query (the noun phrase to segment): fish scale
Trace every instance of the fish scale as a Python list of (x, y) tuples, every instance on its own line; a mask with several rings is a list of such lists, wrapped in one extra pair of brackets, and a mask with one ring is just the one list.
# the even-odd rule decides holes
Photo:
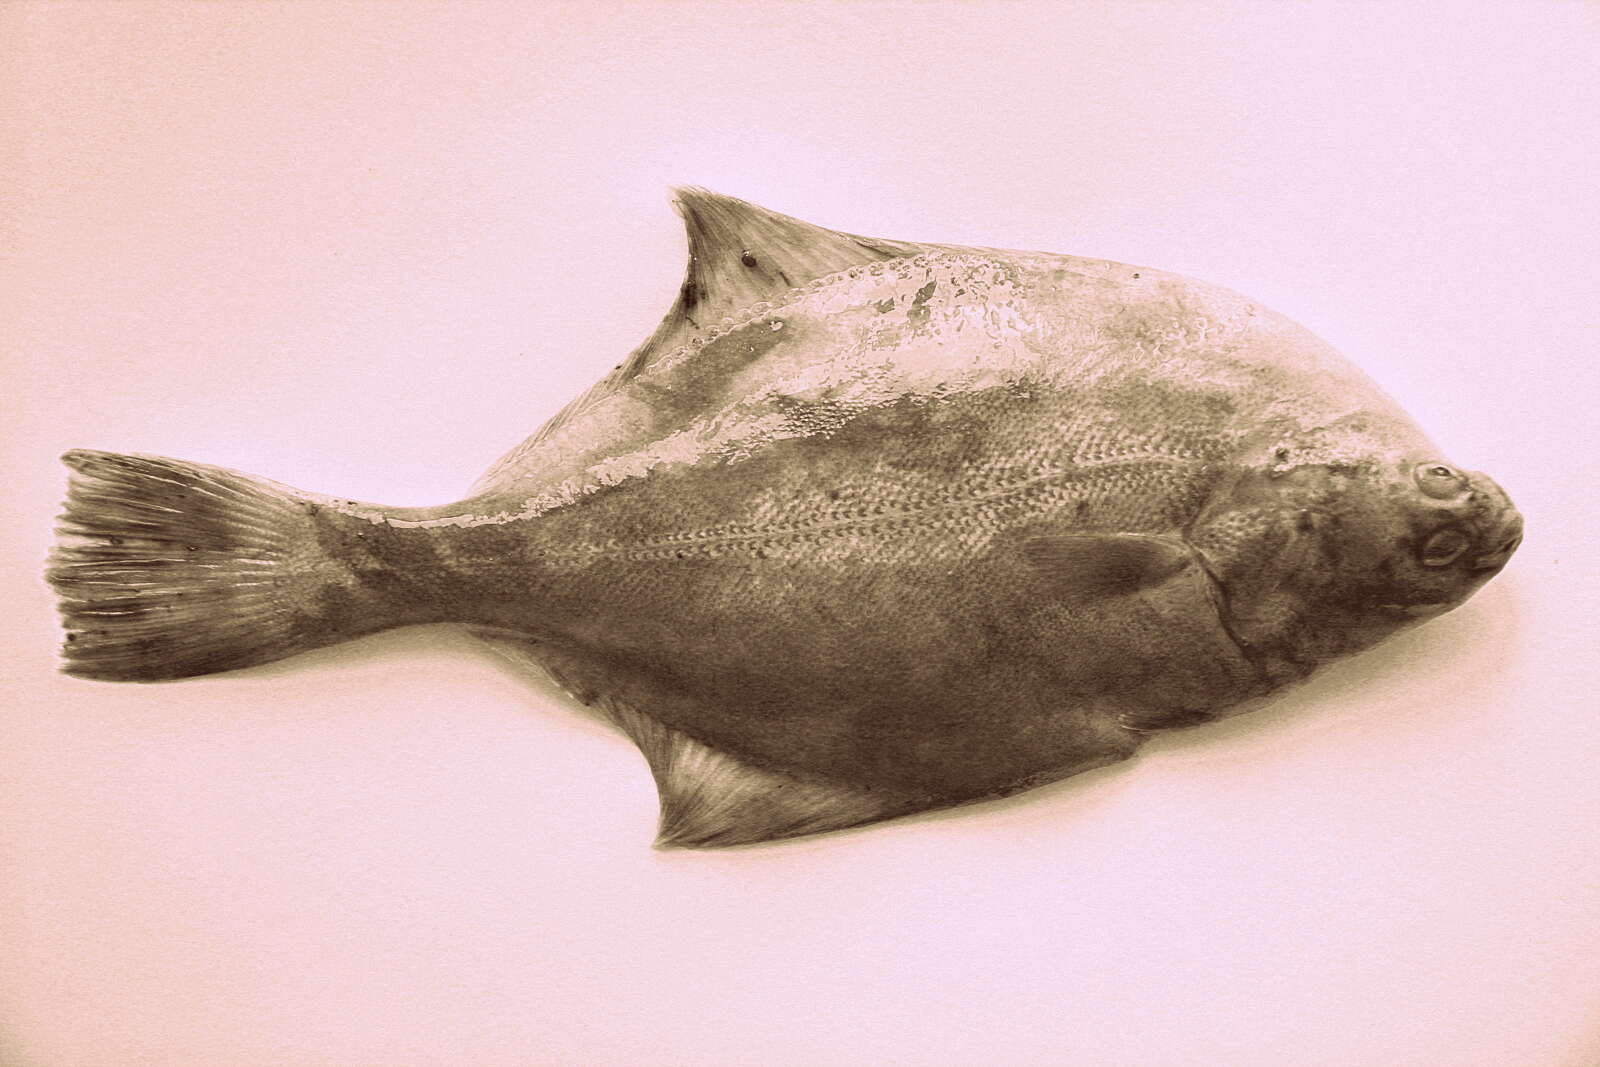
[[(735, 521), (686, 530), (672, 529), (631, 539), (612, 538), (601, 544), (578, 544), (551, 549), (546, 558), (592, 559), (619, 552), (629, 558), (665, 557), (684, 552), (717, 554), (733, 550), (767, 550), (912, 526), (921, 530), (998, 527), (997, 514), (1046, 516), (1069, 508), (1079, 525), (1137, 529), (1181, 528), (1197, 503), (1182, 487), (1205, 477), (1192, 448), (1172, 448), (1165, 454), (1147, 449), (1120, 455), (1099, 452), (1089, 461), (1059, 457), (1017, 471), (1015, 462), (975, 462), (972, 474), (951, 479), (910, 469), (896, 469), (895, 478), (855, 485), (847, 508), (808, 482), (754, 495), (749, 521)], [(644, 513), (678, 525), (686, 521), (683, 508), (667, 513), (645, 506)], [(591, 516), (586, 519), (610, 530), (624, 524), (620, 519)], [(826, 465), (813, 461), (790, 468), (797, 471), (827, 470)], [(862, 450), (850, 447), (845, 458), (852, 464), (862, 459)]]
[(490, 469), (464, 500), (435, 508), (391, 508), (312, 494), (202, 463), (78, 450), (50, 573), (67, 627), (66, 670), (89, 679), (156, 680), (245, 667), (398, 625), (457, 622), (599, 710), (638, 745), (658, 783), (660, 844), (712, 848), (809, 834), (1005, 795), (1131, 757), (1151, 734), (1236, 713), (1324, 664), (1461, 603), (1503, 566), (1521, 538), (1521, 516), (1491, 478), (1451, 466), (1406, 415), (1354, 367), (1301, 327), (1237, 294), (1167, 272), (1081, 257), (896, 241), (839, 233), (703, 190), (678, 190), (689, 237), (689, 268), (675, 304), (645, 344)]

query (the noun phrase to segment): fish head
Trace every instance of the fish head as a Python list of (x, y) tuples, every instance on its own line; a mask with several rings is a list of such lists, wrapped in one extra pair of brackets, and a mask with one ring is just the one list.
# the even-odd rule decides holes
[(1523, 517), (1502, 488), (1483, 472), (1465, 471), (1439, 459), (1407, 457), (1393, 474), (1395, 510), (1403, 526), (1396, 541), (1398, 549), (1411, 555), (1412, 567), (1395, 569), (1397, 601), (1393, 604), (1409, 614), (1425, 616), (1442, 612), (1462, 602), (1502, 569), (1519, 546), (1523, 535)]
[(1524, 520), (1504, 490), (1488, 475), (1455, 467), (1427, 446), (1400, 451), (1377, 448), (1293, 466), (1266, 462), (1237, 468), (1196, 524), (1192, 541), (1221, 589), (1225, 624), (1243, 647), (1269, 666), (1272, 679), (1307, 673), (1323, 662), (1370, 646), (1395, 632), (1444, 613), (1464, 602), (1504, 567), (1521, 542)]

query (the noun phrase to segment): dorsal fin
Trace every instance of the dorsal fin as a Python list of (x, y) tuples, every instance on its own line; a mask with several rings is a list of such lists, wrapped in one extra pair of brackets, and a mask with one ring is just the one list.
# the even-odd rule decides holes
[(865, 237), (826, 229), (701, 187), (675, 187), (674, 205), (684, 221), (688, 240), (688, 267), (676, 301), (652, 336), (594, 390), (606, 394), (641, 372), (659, 355), (685, 343), (703, 328), (740, 313), (758, 303), (779, 301), (786, 293), (817, 279), (855, 267), (920, 254), (936, 246)]
[(600, 381), (559, 410), (534, 435), (500, 459), (473, 487), (473, 494), (487, 490), (528, 452), (629, 383), (661, 356), (690, 341), (705, 329), (760, 303), (778, 301), (791, 290), (822, 277), (857, 266), (920, 254), (943, 246), (871, 238), (830, 230), (701, 187), (675, 187), (674, 205), (684, 220), (688, 239), (689, 264), (676, 301), (651, 336)]
[(867, 238), (833, 231), (740, 200), (697, 187), (675, 188), (675, 206), (684, 220), (689, 244), (689, 267), (675, 312), (696, 321), (713, 321), (762, 301), (772, 300), (805, 283), (856, 266), (917, 254), (926, 246)]

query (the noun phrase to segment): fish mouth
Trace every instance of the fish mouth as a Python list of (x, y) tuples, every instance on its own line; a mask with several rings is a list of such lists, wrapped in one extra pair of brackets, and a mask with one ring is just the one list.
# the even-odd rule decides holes
[(1475, 557), (1469, 561), (1469, 569), (1475, 572), (1497, 570), (1503, 567), (1520, 545), (1523, 535), (1523, 519), (1513, 508), (1511, 512), (1501, 523), (1492, 536), (1485, 539), (1486, 543), (1493, 545), (1492, 549)]
[(1524, 526), (1523, 517), (1500, 486), (1481, 472), (1472, 472), (1470, 478), (1473, 501), (1478, 504), (1485, 519), (1480, 528), (1483, 532), (1480, 543), (1489, 547), (1468, 560), (1468, 569), (1475, 572), (1497, 570), (1505, 565), (1522, 541)]
[(1441, 569), (1452, 566), (1481, 578), (1502, 568), (1518, 548), (1523, 536), (1523, 517), (1502, 488), (1493, 479), (1478, 471), (1464, 472), (1442, 463), (1422, 463), (1413, 468), (1416, 486), (1432, 516), (1445, 521), (1419, 544), (1419, 557), (1425, 566)]

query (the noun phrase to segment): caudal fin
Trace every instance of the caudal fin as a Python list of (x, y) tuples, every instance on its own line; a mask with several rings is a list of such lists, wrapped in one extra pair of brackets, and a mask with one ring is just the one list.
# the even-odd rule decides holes
[(152, 681), (216, 672), (274, 660), (328, 642), (312, 636), (294, 605), (296, 584), (304, 584), (315, 504), (289, 488), (216, 467), (148, 456), (72, 450), (62, 460), (74, 471), (47, 576), (58, 593), (66, 635), (64, 671), (87, 679)]

